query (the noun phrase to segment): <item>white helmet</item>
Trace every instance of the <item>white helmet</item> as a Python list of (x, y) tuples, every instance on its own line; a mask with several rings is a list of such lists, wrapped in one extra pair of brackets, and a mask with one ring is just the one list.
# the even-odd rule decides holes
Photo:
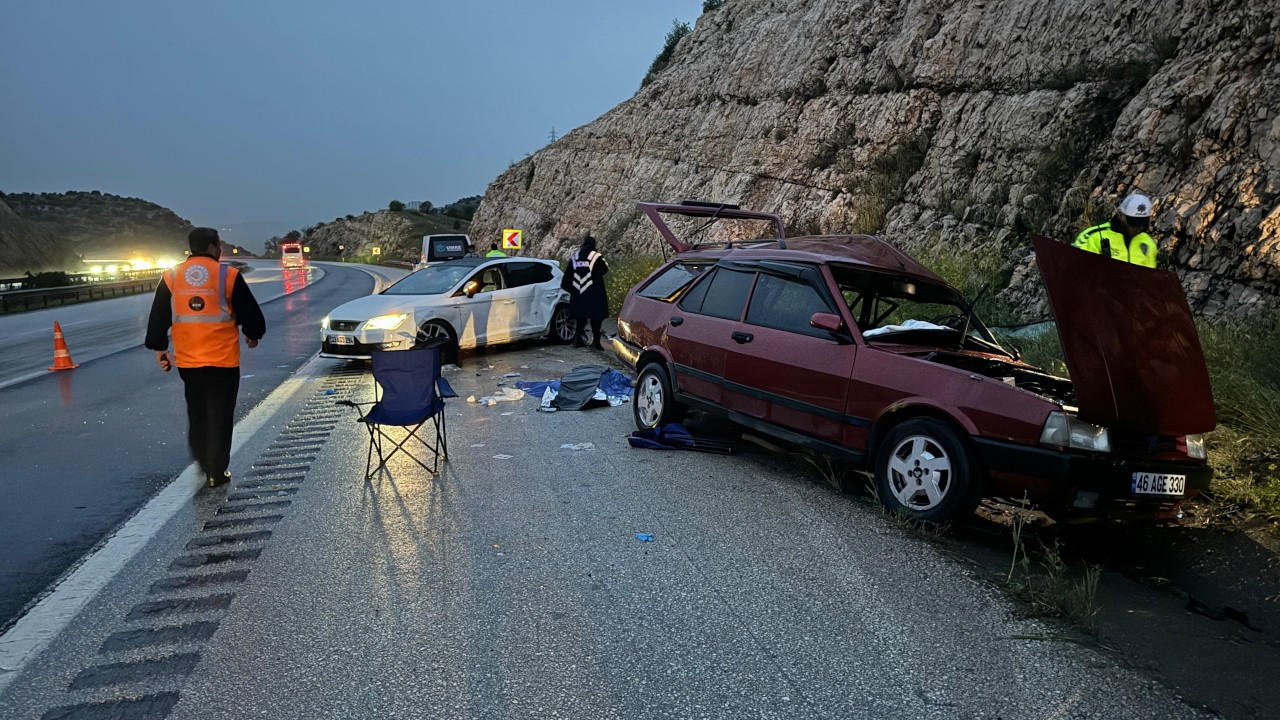
[(1147, 196), (1140, 194), (1131, 194), (1124, 198), (1119, 205), (1118, 210), (1121, 214), (1133, 218), (1150, 218), (1152, 209), (1152, 202)]

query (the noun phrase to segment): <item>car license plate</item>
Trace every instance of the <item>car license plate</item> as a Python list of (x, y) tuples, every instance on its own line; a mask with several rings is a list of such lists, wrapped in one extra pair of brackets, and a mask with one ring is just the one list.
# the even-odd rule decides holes
[(355, 338), (352, 336), (336, 335), (331, 338), (334, 345), (355, 345)]
[(1132, 478), (1132, 494), (1174, 496), (1181, 496), (1185, 495), (1186, 476), (1146, 472), (1134, 472)]

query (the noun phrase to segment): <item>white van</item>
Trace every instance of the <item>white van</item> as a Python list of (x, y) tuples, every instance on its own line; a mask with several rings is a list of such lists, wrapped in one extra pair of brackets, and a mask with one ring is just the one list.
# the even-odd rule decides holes
[(420, 269), (431, 263), (462, 258), (466, 256), (471, 243), (469, 235), (463, 234), (435, 234), (423, 236), (421, 260), (414, 269)]

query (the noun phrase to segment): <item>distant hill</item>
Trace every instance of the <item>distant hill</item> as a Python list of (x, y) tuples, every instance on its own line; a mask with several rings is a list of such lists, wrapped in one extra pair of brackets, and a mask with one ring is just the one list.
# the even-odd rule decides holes
[[(148, 257), (179, 256), (187, 249), (186, 237), (194, 225), (166, 208), (141, 199), (124, 197), (98, 191), (74, 192), (63, 193), (8, 193), (4, 199), (12, 210), (24, 220), (36, 223), (70, 245), (73, 250), (88, 259), (126, 259), (136, 256)], [(0, 255), (0, 263), (21, 264), (22, 256)]]
[(65, 270), (80, 265), (80, 260), (71, 243), (44, 226), (21, 217), (0, 197), (0, 277), (12, 277), (19, 276), (28, 271), (34, 273), (51, 270)]
[[(380, 210), (316, 225), (302, 231), (304, 242), (311, 247), (311, 255), (315, 257), (338, 257), (338, 245), (345, 245), (347, 257), (370, 255), (373, 247), (379, 247), (383, 259), (417, 261), (421, 252), (421, 239), (424, 235), (440, 233), (468, 233), (470, 226), (469, 220), (432, 213), (423, 213), (412, 210)], [(266, 254), (278, 254), (279, 238), (274, 238), (266, 243)]]

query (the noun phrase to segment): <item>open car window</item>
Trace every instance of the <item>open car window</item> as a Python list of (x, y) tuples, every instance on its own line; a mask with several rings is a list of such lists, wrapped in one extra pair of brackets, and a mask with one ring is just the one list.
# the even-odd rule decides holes
[(870, 343), (880, 342), (935, 347), (956, 347), (1015, 356), (1002, 347), (961, 296), (950, 288), (912, 278), (851, 268), (833, 267), (832, 270), (843, 299), (865, 340)]

